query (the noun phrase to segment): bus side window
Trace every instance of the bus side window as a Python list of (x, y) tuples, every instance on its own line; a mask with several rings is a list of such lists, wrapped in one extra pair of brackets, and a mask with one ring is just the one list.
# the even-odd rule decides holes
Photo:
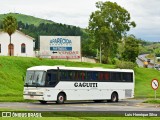
[(92, 72), (92, 80), (98, 80), (98, 72)]
[(76, 80), (79, 80), (79, 74), (77, 70), (76, 73)]
[(71, 72), (73, 71), (68, 71), (68, 80), (72, 80), (73, 73)]
[(104, 74), (105, 80), (109, 80), (109, 76), (110, 77), (108, 72), (105, 72)]
[(111, 72), (110, 75), (111, 82), (115, 82), (116, 80), (116, 76), (115, 72)]
[(123, 81), (128, 82), (133, 82), (133, 74), (131, 73), (123, 73), (123, 78), (122, 76)]
[(99, 79), (102, 80), (103, 80), (103, 73), (101, 71), (99, 74)]
[(93, 72), (90, 72), (90, 80), (94, 80)]
[(121, 72), (112, 72), (111, 75), (111, 81), (116, 82), (121, 82), (122, 81)]
[(85, 80), (85, 72), (83, 70), (81, 73), (81, 79), (84, 80)]
[(74, 76), (74, 80), (79, 80), (79, 75), (78, 71), (75, 71)]
[(116, 81), (120, 81), (121, 83), (122, 79), (122, 75), (121, 72), (117, 72), (116, 75)]
[(63, 71), (60, 71), (60, 80), (63, 80)]
[(92, 80), (91, 76), (91, 72), (87, 72), (89, 71), (85, 72), (87, 73), (87, 80)]
[(74, 71), (72, 71), (72, 76), (74, 81), (75, 79), (76, 72)]
[(64, 80), (68, 80), (68, 71), (65, 71), (64, 76)]
[(69, 78), (69, 72), (67, 71), (65, 71), (65, 80), (68, 80)]
[(51, 77), (51, 73), (48, 73), (47, 76), (47, 80), (50, 82), (52, 78)]
[(51, 86), (54, 85), (57, 80), (57, 74), (53, 72), (49, 72), (49, 74), (48, 72), (46, 78), (47, 76), (46, 80), (47, 78), (47, 85)]
[(60, 78), (61, 80), (65, 80), (66, 79), (65, 75), (66, 77), (65, 72), (63, 69), (60, 73), (61, 73), (61, 77)]
[(81, 71), (77, 71), (77, 80), (81, 80)]

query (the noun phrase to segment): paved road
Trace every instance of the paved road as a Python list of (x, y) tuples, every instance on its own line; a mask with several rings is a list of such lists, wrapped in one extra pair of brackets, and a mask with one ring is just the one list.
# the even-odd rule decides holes
[[(136, 61), (136, 63), (137, 63), (139, 67), (143, 67), (144, 63), (144, 61), (147, 61), (147, 58), (145, 56), (148, 54), (142, 54), (144, 55), (139, 55)], [(153, 63), (152, 59), (149, 65), (148, 63), (148, 68), (153, 68)]]
[(54, 103), (40, 104), (39, 102), (33, 103), (0, 103), (0, 108), (12, 109), (17, 110), (24, 110), (41, 111), (160, 111), (160, 105), (154, 105), (142, 103), (144, 101), (142, 100), (122, 100), (124, 101), (120, 101), (117, 103), (110, 103), (108, 102), (96, 103), (89, 101), (91, 102), (84, 101), (86, 102), (68, 102), (64, 104), (59, 105), (59, 104)]

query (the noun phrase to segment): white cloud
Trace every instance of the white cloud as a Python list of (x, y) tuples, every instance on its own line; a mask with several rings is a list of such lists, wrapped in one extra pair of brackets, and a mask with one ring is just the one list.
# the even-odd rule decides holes
[[(1, 14), (10, 12), (14, 12), (26, 14), (35, 16), (41, 18), (52, 20), (60, 23), (74, 25), (79, 26), (85, 28), (88, 24), (89, 16), (92, 12), (96, 10), (95, 3), (99, 0), (28, 0), (24, 1), (20, 0), (7, 0), (3, 1), (1, 0), (0, 3), (0, 12)], [(129, 11), (131, 15), (132, 20), (136, 21), (137, 27), (133, 29), (129, 32), (134, 34), (139, 38), (140, 38), (148, 40), (160, 40), (159, 32), (160, 33), (159, 27), (160, 25), (160, 6), (160, 1), (158, 0), (111, 0), (109, 1), (115, 2)], [(100, 0), (103, 1), (107, 1), (105, 0)]]

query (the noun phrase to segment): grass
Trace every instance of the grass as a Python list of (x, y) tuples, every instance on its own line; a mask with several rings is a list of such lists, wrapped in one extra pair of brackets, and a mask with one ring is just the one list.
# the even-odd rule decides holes
[(36, 102), (32, 100), (25, 100), (24, 101), (23, 96), (17, 95), (7, 96), (3, 95), (5, 96), (0, 96), (0, 102)]
[[(136, 80), (135, 85), (135, 97), (138, 98), (154, 98), (154, 91), (151, 86), (151, 83), (152, 79), (156, 79), (160, 80), (160, 72), (156, 70), (148, 68), (135, 68), (135, 76)], [(160, 89), (158, 89), (157, 92), (157, 98), (160, 97)]]
[(152, 99), (144, 101), (144, 103), (149, 103), (156, 104), (160, 104), (160, 99), (158, 99), (154, 100), (156, 99)]
[[(10, 102), (24, 102), (23, 97), (23, 83), (22, 76), (25, 76), (26, 70), (28, 68), (32, 66), (43, 65), (52, 65), (50, 66), (59, 65), (71, 66), (84, 67), (96, 67), (111, 68), (115, 68), (115, 66), (113, 65), (97, 64), (78, 62), (73, 62), (61, 60), (42, 59), (36, 58), (15, 57), (10, 57), (0, 56), (0, 102), (5, 102), (3, 101)], [(145, 68), (135, 68), (135, 76), (136, 80), (135, 85), (135, 97), (138, 98), (154, 98), (154, 90), (152, 90), (151, 85), (151, 80), (155, 78), (160, 80), (160, 75), (159, 71), (153, 69)], [(157, 92), (157, 98), (160, 97), (160, 89), (158, 89)]]

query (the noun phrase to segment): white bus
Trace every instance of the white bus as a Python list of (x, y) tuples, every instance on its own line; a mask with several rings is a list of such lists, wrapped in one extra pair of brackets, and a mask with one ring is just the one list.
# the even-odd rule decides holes
[(109, 100), (113, 102), (118, 102), (119, 99), (132, 98), (134, 97), (134, 72), (133, 70), (125, 69), (114, 69), (92, 68), (84, 68), (76, 67), (54, 66), (36, 66), (27, 69), (26, 77), (24, 85), (24, 91), (23, 95), (24, 99), (33, 100), (37, 100), (44, 104), (50, 101), (57, 101), (55, 102), (61, 104), (63, 103), (67, 100), (92, 100), (96, 102), (99, 102), (105, 100)]

